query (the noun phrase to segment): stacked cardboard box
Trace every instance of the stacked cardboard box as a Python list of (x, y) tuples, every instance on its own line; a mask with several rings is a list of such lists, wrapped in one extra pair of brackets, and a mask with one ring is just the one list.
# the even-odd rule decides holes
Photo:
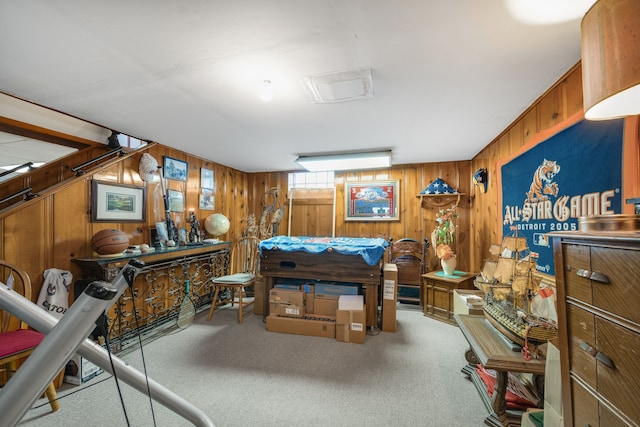
[(396, 332), (397, 329), (396, 314), (398, 282), (398, 272), (396, 264), (386, 263), (383, 267), (383, 293), (381, 318), (382, 324), (382, 331), (387, 332)]
[[(348, 342), (363, 342), (366, 335), (365, 315), (361, 285), (346, 283), (308, 281), (295, 283), (277, 283), (269, 294), (270, 313), (266, 320), (268, 331), (334, 338), (336, 338), (336, 320), (339, 312), (341, 317), (341, 325), (340, 340)], [(361, 302), (355, 307), (351, 305), (344, 306), (343, 313), (339, 311), (341, 297), (347, 297), (342, 304), (348, 304), (349, 297)]]
[(338, 309), (336, 313), (336, 339), (343, 342), (364, 343), (366, 338), (366, 331), (365, 308), (362, 295), (340, 295), (338, 302)]
[(303, 318), (305, 314), (305, 291), (299, 290), (275, 288), (270, 291), (269, 299), (270, 307), (270, 313), (278, 316)]

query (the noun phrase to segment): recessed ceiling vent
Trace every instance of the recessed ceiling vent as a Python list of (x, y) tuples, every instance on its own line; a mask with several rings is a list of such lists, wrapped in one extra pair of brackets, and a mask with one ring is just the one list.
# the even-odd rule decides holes
[(360, 99), (373, 98), (372, 68), (360, 68), (348, 70), (307, 76), (303, 77), (302, 82), (309, 99), (314, 103), (333, 103), (357, 100)]

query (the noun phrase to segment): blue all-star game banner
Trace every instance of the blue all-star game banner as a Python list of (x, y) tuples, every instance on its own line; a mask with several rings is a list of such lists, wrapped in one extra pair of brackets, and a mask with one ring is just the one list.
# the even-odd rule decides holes
[(578, 217), (621, 213), (623, 204), (622, 195), (622, 163), (624, 119), (604, 121), (591, 121), (583, 120), (563, 130), (507, 162), (500, 168), (502, 184), (502, 216), (503, 236), (514, 235), (517, 229), (518, 235), (527, 238), (530, 250), (539, 254), (538, 263), (538, 272), (554, 275), (552, 240), (547, 234), (556, 231), (567, 231), (578, 230)]

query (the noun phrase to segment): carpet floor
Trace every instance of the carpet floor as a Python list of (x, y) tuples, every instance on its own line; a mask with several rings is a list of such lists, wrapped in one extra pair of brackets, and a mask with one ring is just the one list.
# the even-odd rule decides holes
[[(440, 426), (457, 427), (482, 426), (487, 412), (476, 389), (461, 371), (468, 344), (457, 327), (423, 316), (420, 307), (398, 304), (396, 333), (381, 332), (367, 336), (365, 344), (342, 343), (333, 339), (267, 332), (261, 316), (247, 314), (243, 324), (238, 324), (236, 307), (223, 307), (215, 311), (212, 321), (207, 321), (205, 312), (198, 314), (193, 325), (183, 330), (171, 329), (145, 342), (141, 352), (138, 345), (120, 355), (122, 359), (149, 376), (205, 412), (216, 426), (350, 426)], [(18, 424), (25, 427), (50, 426), (188, 426), (189, 422), (108, 374), (103, 373), (80, 386), (65, 385), (59, 391), (61, 410), (52, 414), (46, 399), (39, 399)]]

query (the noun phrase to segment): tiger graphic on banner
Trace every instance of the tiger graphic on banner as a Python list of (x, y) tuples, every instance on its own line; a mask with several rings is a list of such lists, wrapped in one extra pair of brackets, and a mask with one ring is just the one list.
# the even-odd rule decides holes
[(553, 181), (554, 176), (560, 172), (560, 166), (556, 161), (544, 159), (541, 165), (539, 166), (534, 173), (530, 189), (526, 194), (528, 202), (544, 201), (549, 199), (549, 195), (556, 196), (558, 195), (559, 189), (558, 184)]
[(512, 227), (516, 227), (520, 236), (525, 237), (530, 248), (539, 254), (537, 272), (554, 275), (554, 257), (552, 245), (552, 233), (579, 230), (579, 218), (621, 213), (623, 199), (622, 182), (622, 164), (624, 120), (617, 120), (597, 122), (581, 120), (569, 125), (558, 132), (539, 141), (531, 140), (526, 150), (516, 153), (511, 157), (498, 162), (501, 193), (502, 229), (503, 237), (512, 233)]

